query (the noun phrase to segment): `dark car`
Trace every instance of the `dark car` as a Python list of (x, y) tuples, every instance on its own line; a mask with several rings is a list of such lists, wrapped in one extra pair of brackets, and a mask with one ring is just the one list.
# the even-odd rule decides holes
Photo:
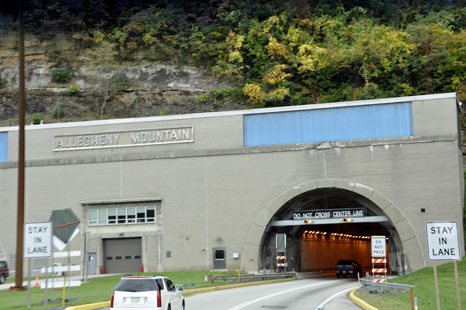
[(338, 278), (341, 276), (346, 277), (346, 275), (350, 275), (356, 278), (359, 274), (359, 278), (362, 274), (362, 266), (355, 260), (339, 260), (336, 264), (335, 271)]
[(6, 261), (0, 261), (0, 284), (6, 283), (5, 282), (7, 277), (9, 277), (9, 270)]

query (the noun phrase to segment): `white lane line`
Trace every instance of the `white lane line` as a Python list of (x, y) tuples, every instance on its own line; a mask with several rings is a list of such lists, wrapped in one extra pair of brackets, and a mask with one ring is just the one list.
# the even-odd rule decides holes
[(316, 309), (317, 310), (322, 310), (326, 304), (330, 302), (331, 300), (339, 295), (347, 292), (348, 291), (352, 290), (358, 286), (354, 286), (356, 287), (349, 288), (339, 292), (333, 295), (320, 304)]
[(314, 284), (296, 288), (272, 294), (255, 299), (249, 301), (229, 309), (227, 310), (238, 310), (247, 306), (254, 303), (273, 297), (293, 291), (307, 288), (318, 285), (322, 285), (328, 283), (333, 283), (336, 281), (325, 281), (327, 282), (322, 282)]

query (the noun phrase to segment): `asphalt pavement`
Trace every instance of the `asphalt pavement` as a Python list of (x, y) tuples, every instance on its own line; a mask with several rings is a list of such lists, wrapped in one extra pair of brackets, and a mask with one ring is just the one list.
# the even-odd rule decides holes
[[(339, 310), (343, 309), (348, 310), (358, 310), (365, 309), (358, 305), (350, 298), (350, 294), (351, 290), (347, 291), (337, 293), (328, 300), (321, 306), (323, 306), (322, 310)], [(334, 273), (322, 273), (316, 272), (308, 275), (305, 277), (334, 277)], [(88, 280), (99, 278), (115, 276), (119, 275), (123, 276), (125, 274), (105, 274), (101, 275), (100, 274), (96, 275), (88, 275)], [(39, 286), (46, 280), (40, 279), (36, 281), (36, 277), (32, 278), (30, 283), (31, 287), (35, 286), (37, 282)], [(15, 285), (14, 281), (13, 283), (0, 284), (0, 290), (6, 290)], [(71, 276), (71, 281), (79, 281), (83, 279), (81, 275), (76, 276)], [(90, 307), (89, 306), (85, 309), (108, 310), (111, 308), (99, 308), (96, 304), (96, 308)], [(27, 286), (29, 281), (24, 281), (22, 286)], [(188, 295), (188, 290), (186, 290), (184, 295)], [(258, 286), (261, 282), (257, 282)], [(78, 307), (72, 307), (78, 309)]]

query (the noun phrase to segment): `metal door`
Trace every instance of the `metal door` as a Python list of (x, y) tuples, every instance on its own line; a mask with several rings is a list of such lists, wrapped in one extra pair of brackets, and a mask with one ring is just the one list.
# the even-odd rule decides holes
[(137, 238), (106, 239), (104, 239), (104, 274), (115, 273), (134, 273), (139, 272), (142, 264), (142, 254), (141, 237)]
[(213, 265), (214, 269), (226, 269), (226, 248), (213, 248)]
[(89, 253), (88, 262), (88, 273), (89, 275), (93, 275), (96, 274), (96, 253)]

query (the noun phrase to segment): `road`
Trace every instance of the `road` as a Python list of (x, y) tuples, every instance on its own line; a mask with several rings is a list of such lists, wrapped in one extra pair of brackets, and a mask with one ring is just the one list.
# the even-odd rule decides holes
[[(347, 302), (346, 298), (341, 298), (340, 294), (336, 295), (335, 294), (342, 291), (357, 287), (359, 283), (354, 279), (341, 279), (316, 278), (303, 280), (246, 287), (198, 294), (186, 297), (186, 310), (253, 310), (274, 309), (313, 310), (318, 308), (325, 301), (332, 296), (338, 301), (339, 297), (341, 302)], [(348, 302), (342, 309), (360, 309), (359, 307)], [(331, 301), (324, 309), (334, 306)]]

